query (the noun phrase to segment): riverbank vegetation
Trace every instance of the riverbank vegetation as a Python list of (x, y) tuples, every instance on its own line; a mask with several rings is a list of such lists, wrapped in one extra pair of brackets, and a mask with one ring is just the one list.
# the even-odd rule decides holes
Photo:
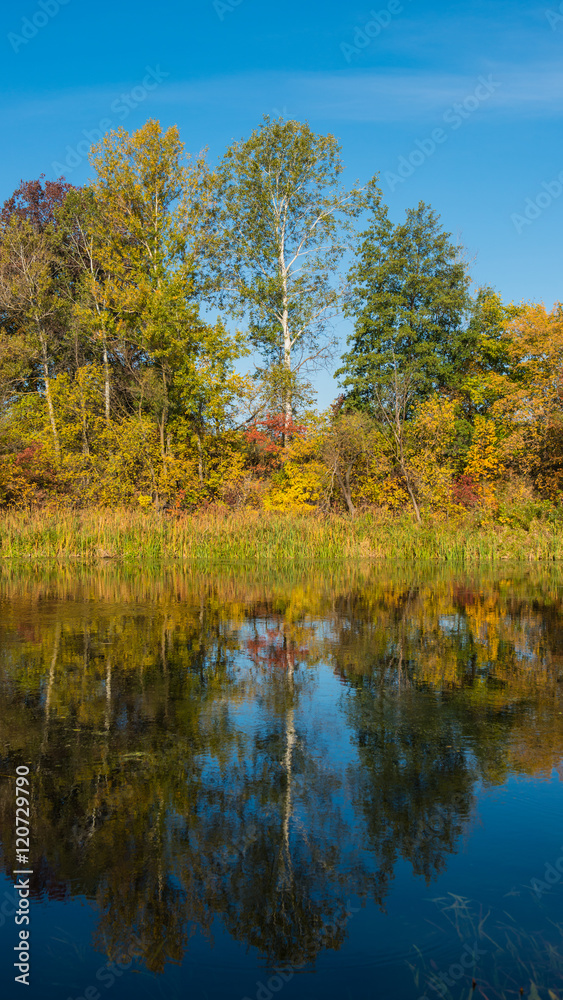
[[(559, 558), (561, 546), (563, 471), (563, 308), (531, 303), (505, 303), (491, 287), (472, 287), (467, 260), (429, 205), (420, 204), (392, 223), (375, 176), (363, 188), (343, 189), (340, 149), (334, 137), (315, 135), (305, 123), (265, 120), (249, 139), (233, 144), (213, 170), (202, 156), (187, 158), (177, 130), (151, 121), (135, 133), (111, 132), (92, 151), (93, 180), (81, 189), (60, 180), (23, 182), (0, 213), (0, 493), (2, 553), (9, 556), (149, 553), (174, 557), (220, 558), (285, 552), (322, 558), (390, 555), (465, 558)], [(331, 322), (344, 312), (353, 328), (337, 370), (341, 394), (325, 412), (315, 410), (312, 380), (318, 368), (336, 364)]]
[(416, 561), (427, 565), (440, 561), (460, 567), (482, 563), (551, 563), (563, 560), (563, 529), (544, 520), (517, 528), (497, 523), (484, 526), (470, 518), (452, 524), (439, 518), (426, 519), (421, 526), (409, 515), (390, 516), (384, 511), (365, 511), (352, 520), (346, 515), (326, 515), (253, 511), (232, 512), (220, 510), (178, 515), (155, 511), (105, 510), (65, 511), (48, 514), (42, 510), (30, 513), (7, 511), (0, 522), (0, 556), (4, 561), (58, 559), (88, 561), (163, 562), (188, 561), (199, 566), (239, 564), (283, 567), (289, 564), (339, 565), (366, 560), (410, 564)]

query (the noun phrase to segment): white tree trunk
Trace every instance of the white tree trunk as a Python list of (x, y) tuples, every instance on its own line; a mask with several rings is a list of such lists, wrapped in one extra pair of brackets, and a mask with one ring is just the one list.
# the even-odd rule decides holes
[(291, 706), (287, 712), (286, 719), (286, 745), (283, 764), (286, 775), (286, 790), (283, 805), (282, 834), (282, 843), (279, 856), (278, 883), (278, 889), (290, 890), (293, 883), (293, 871), (290, 840), (290, 823), (293, 809), (292, 798), (293, 756), (294, 749), (297, 739), (295, 725), (295, 711), (293, 706), (294, 696), (294, 655), (292, 650), (286, 650), (285, 659), (286, 673), (291, 700)]
[[(280, 274), (282, 282), (282, 324), (284, 359), (284, 366), (289, 376), (291, 372), (291, 350), (292, 346), (289, 325), (288, 279), (288, 273), (285, 263), (284, 242), (282, 237), (279, 256)], [(284, 415), (284, 422), (283, 445), (287, 444), (289, 431), (292, 421), (292, 403), (289, 379), (285, 388), (285, 397), (283, 401)]]
[(41, 333), (41, 342), (43, 358), (43, 371), (45, 387), (45, 395), (47, 403), (48, 411), (52, 431), (56, 458), (60, 461), (61, 455), (60, 442), (56, 423), (49, 376), (46, 339)]
[(104, 388), (105, 410), (105, 416), (108, 426), (110, 422), (110, 374), (106, 336), (104, 331), (103, 336), (103, 355), (104, 377)]

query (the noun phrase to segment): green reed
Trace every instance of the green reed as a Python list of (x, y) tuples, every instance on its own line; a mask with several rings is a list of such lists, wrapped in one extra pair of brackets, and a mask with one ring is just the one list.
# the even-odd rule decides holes
[(250, 511), (227, 513), (216, 511), (190, 515), (172, 516), (156, 512), (134, 512), (127, 510), (89, 510), (76, 512), (5, 512), (0, 522), (0, 554), (3, 559), (147, 560), (151, 561), (180, 560), (202, 565), (228, 563), (341, 562), (346, 560), (439, 561), (461, 566), (482, 562), (516, 561), (520, 562), (557, 561), (563, 557), (563, 529), (542, 523), (532, 524), (528, 530), (497, 525), (481, 526), (470, 521), (450, 523), (438, 521), (418, 525), (406, 517), (398, 518), (367, 513), (357, 517), (279, 514)]

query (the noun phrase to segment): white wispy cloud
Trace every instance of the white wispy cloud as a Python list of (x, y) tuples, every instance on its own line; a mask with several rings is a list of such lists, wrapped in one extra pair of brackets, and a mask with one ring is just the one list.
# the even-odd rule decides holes
[[(478, 67), (474, 73), (434, 73), (425, 71), (359, 70), (325, 73), (319, 72), (295, 73), (265, 72), (223, 76), (193, 81), (174, 81), (171, 74), (142, 103), (146, 116), (158, 113), (159, 109), (178, 110), (183, 120), (191, 112), (213, 111), (216, 115), (234, 109), (258, 115), (275, 107), (288, 109), (291, 115), (324, 121), (391, 122), (426, 121), (473, 93), (481, 77), (491, 77), (498, 86), (480, 114), (526, 117), (559, 117), (563, 112), (563, 69), (557, 64), (521, 67), (498, 64)], [(19, 122), (48, 117), (89, 124), (96, 117), (109, 116), (112, 103), (141, 83), (145, 71), (141, 66), (138, 78), (99, 88), (87, 88), (37, 96), (28, 95), (6, 108), (4, 117)]]
[(301, 82), (307, 103), (315, 117), (332, 117), (339, 120), (385, 122), (428, 119), (472, 94), (482, 78), (491, 79), (496, 86), (490, 100), (482, 109), (491, 113), (522, 116), (559, 116), (563, 111), (563, 70), (559, 67), (518, 70), (501, 66), (488, 67), (472, 73), (456, 74), (431, 74), (424, 72), (401, 73), (388, 70), (384, 73), (363, 72), (352, 75), (331, 75), (311, 77)]

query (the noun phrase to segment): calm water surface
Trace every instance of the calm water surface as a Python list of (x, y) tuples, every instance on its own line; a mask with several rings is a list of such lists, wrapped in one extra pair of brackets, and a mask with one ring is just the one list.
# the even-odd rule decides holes
[[(378, 566), (334, 572), (314, 567), (301, 577), (227, 570), (215, 575), (107, 567), (5, 571), (0, 580), (0, 819), (1, 823), (0, 994), (58, 1000), (161, 997), (200, 1000), (345, 1000), (349, 998), (563, 998), (563, 579), (556, 573), (506, 569), (500, 575), (384, 570)], [(29, 766), (31, 789), (31, 986), (14, 984), (15, 777), (17, 766)]]

